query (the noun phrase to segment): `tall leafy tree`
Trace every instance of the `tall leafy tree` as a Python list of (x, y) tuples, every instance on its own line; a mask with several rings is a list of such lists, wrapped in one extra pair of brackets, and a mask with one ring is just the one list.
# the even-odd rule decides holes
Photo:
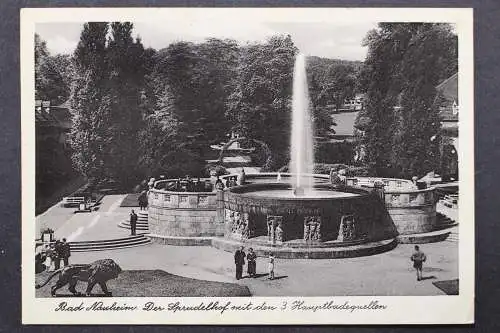
[[(230, 83), (234, 76), (238, 49), (237, 43), (231, 40), (209, 39), (202, 43), (178, 42), (170, 45), (155, 56), (156, 66), (148, 81), (149, 90), (154, 101), (151, 105), (153, 112), (148, 115), (148, 127), (152, 131), (145, 134), (146, 141), (151, 143), (147, 149), (147, 156), (144, 160), (153, 173), (163, 172), (172, 175), (188, 172), (194, 174), (199, 174), (204, 167), (204, 154), (210, 145), (223, 139), (229, 130), (229, 126), (225, 116), (225, 107), (231, 88)], [(150, 134), (155, 131), (163, 132), (166, 139), (158, 140)], [(191, 170), (186, 170), (186, 165), (191, 165)]]
[(297, 50), (290, 36), (274, 36), (264, 44), (256, 44), (243, 47), (240, 53), (237, 76), (235, 82), (235, 86), (228, 103), (227, 115), (232, 122), (234, 131), (248, 138), (261, 140), (268, 144), (273, 154), (273, 164), (269, 168), (279, 168), (289, 159), (289, 135), (291, 108), (291, 102), (294, 60)]
[(72, 158), (75, 166), (80, 173), (92, 180), (98, 180), (106, 177), (105, 165), (106, 155), (105, 147), (109, 142), (109, 135), (108, 130), (111, 125), (110, 109), (112, 101), (109, 96), (107, 86), (106, 37), (108, 30), (108, 23), (102, 22), (85, 23), (78, 44), (74, 54), (76, 75), (74, 87), (71, 97), (71, 106), (74, 113), (73, 125), (71, 135), (71, 144), (73, 151)]
[(110, 119), (110, 126), (108, 130), (108, 141), (105, 147), (105, 164), (108, 175), (124, 186), (133, 185), (139, 176), (138, 162), (140, 157), (139, 132), (142, 126), (142, 102), (141, 98), (144, 86), (145, 67), (144, 56), (144, 49), (140, 39), (134, 40), (132, 36), (133, 24), (129, 22), (112, 22), (111, 31), (106, 50), (106, 59), (108, 75), (107, 80), (107, 92), (110, 103), (109, 115)]
[(439, 108), (435, 102), (437, 94), (436, 87), (443, 79), (452, 75), (457, 69), (456, 36), (452, 33), (450, 25), (438, 24), (423, 24), (418, 26), (413, 30), (401, 63), (401, 79), (402, 83), (401, 100), (401, 107), (397, 114), (398, 124), (393, 143), (394, 154), (397, 159), (394, 163), (398, 163), (405, 176), (420, 175), (439, 168), (440, 160), (439, 146), (440, 142), (439, 136), (440, 128)]
[(438, 109), (432, 106), (436, 94), (435, 87), (440, 81), (450, 75), (457, 69), (456, 38), (449, 25), (443, 24), (413, 23), (382, 23), (367, 35), (366, 41), (369, 51), (360, 77), (367, 96), (366, 111), (362, 113), (364, 133), (361, 140), (366, 162), (376, 170), (393, 170), (393, 175), (406, 176), (420, 175), (433, 169), (437, 164), (436, 141), (430, 140), (438, 134), (439, 128)]
[(42, 40), (39, 35), (35, 34), (35, 98), (46, 101), (50, 101), (52, 105), (58, 105), (63, 103), (69, 98), (72, 78), (74, 74), (71, 58), (69, 55), (51, 55), (47, 49), (45, 41)]

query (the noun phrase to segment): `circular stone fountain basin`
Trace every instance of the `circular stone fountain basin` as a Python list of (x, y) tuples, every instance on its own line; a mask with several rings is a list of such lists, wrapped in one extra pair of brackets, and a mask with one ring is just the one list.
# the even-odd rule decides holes
[(310, 193), (306, 193), (298, 196), (294, 194), (291, 189), (269, 189), (246, 193), (246, 195), (259, 197), (282, 198), (295, 199), (299, 200), (321, 198), (342, 198), (358, 196), (360, 194), (332, 190), (322, 189), (316, 189)]
[(349, 209), (352, 205), (357, 206), (362, 203), (363, 199), (370, 195), (369, 191), (360, 188), (350, 187), (345, 187), (341, 190), (331, 185), (323, 184), (316, 184), (312, 193), (296, 196), (293, 192), (291, 184), (285, 183), (257, 183), (230, 188), (224, 192), (224, 207), (235, 211), (251, 213), (258, 213), (270, 215), (287, 215), (291, 214), (312, 215), (322, 215), (333, 210), (340, 212), (339, 210), (348, 212), (355, 209)]

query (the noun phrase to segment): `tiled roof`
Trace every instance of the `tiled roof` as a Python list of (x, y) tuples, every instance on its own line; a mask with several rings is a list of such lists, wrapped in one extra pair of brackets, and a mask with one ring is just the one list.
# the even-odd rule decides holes
[(449, 122), (454, 122), (458, 121), (458, 73), (456, 73), (445, 80), (436, 87), (438, 91), (445, 99), (445, 104), (441, 108), (439, 113), (442, 121)]

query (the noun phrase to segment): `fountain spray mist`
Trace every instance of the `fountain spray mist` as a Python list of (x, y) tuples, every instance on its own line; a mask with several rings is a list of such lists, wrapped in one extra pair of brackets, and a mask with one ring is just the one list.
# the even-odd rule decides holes
[(307, 177), (306, 174), (313, 174), (314, 156), (312, 118), (310, 112), (309, 98), (305, 58), (304, 54), (298, 54), (295, 61), (293, 83), (292, 114), (291, 151), (291, 163), (290, 167), (293, 174), (293, 186), (297, 194), (305, 193), (303, 194), (311, 194), (313, 187), (313, 177)]

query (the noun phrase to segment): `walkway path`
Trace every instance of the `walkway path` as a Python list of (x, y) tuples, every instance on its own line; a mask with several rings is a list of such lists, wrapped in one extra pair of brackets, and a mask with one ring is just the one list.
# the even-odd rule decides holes
[(128, 237), (129, 233), (126, 229), (118, 228), (117, 225), (120, 221), (127, 219), (131, 209), (119, 207), (125, 195), (110, 195), (103, 198), (98, 210), (91, 212), (83, 212), (75, 213), (76, 208), (65, 208), (58, 205), (54, 206), (44, 213), (36, 218), (37, 227), (49, 227), (55, 230), (55, 237), (59, 239), (65, 238), (69, 241), (80, 241), (99, 240)]
[[(421, 246), (429, 258), (424, 267), (424, 276), (431, 277), (427, 280), (418, 282), (409, 258), (413, 250), (413, 245), (401, 245), (389, 252), (369, 257), (327, 260), (295, 260), (277, 259), (276, 266), (277, 280), (269, 281), (265, 275), (255, 279), (246, 278), (238, 282), (248, 286), (254, 296), (329, 296), (352, 295), (442, 295), (442, 292), (431, 283), (441, 280), (450, 280), (458, 277), (458, 252), (456, 243), (442, 242)], [(155, 244), (136, 248), (101, 252), (75, 253), (71, 258), (72, 262), (79, 263), (88, 262), (102, 258), (111, 258), (118, 262), (123, 269), (161, 269), (173, 274), (204, 280), (227, 282), (237, 282), (234, 278), (233, 254), (209, 247), (182, 247), (158, 245)], [(257, 273), (266, 273), (267, 263), (265, 258), (258, 258)]]

